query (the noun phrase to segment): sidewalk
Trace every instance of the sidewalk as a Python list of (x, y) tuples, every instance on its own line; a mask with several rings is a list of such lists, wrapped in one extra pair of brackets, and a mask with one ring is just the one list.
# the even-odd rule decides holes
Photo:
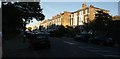
[(28, 47), (28, 44), (24, 42), (23, 41), (23, 35), (21, 33), (20, 35), (13, 39), (6, 41), (8, 42), (3, 43), (3, 48), (8, 49), (23, 49)]
[(26, 49), (30, 46), (25, 42), (23, 42), (23, 34), (18, 35), (16, 38), (15, 38), (7, 41), (3, 43), (3, 55), (4, 53), (3, 57), (11, 57), (18, 56), (16, 55), (20, 53), (20, 52), (24, 53), (23, 52), (22, 50)]

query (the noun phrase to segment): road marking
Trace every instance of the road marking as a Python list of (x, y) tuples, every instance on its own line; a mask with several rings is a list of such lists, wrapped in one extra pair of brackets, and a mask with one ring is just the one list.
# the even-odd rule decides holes
[(119, 55), (105, 55), (103, 56), (110, 57), (120, 57)]
[(84, 48), (86, 47), (82, 48), (84, 47), (78, 47), (80, 48), (88, 51), (102, 56), (107, 57), (120, 57), (120, 55), (116, 55), (106, 54), (99, 53), (102, 52), (111, 52), (109, 51), (96, 50), (91, 50)]
[(63, 42), (70, 44), (76, 44), (71, 42), (66, 41)]
[(90, 51), (101, 52), (109, 52), (111, 51), (99, 50), (92, 50)]
[(103, 56), (103, 54), (94, 52), (94, 51), (89, 50), (84, 47), (78, 47), (80, 48), (88, 51), (96, 54), (99, 55)]

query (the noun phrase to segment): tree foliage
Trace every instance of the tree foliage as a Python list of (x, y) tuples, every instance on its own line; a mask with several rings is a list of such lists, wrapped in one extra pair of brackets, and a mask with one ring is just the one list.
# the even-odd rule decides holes
[[(39, 2), (17, 2), (13, 3), (9, 2), (5, 3), (7, 2), (3, 2), (2, 4), (3, 14), (3, 19), (7, 20), (5, 21), (12, 21), (9, 23), (16, 22), (13, 24), (17, 24), (20, 25), (18, 24), (22, 25), (19, 23), (23, 23), (22, 22), (23, 17), (27, 23), (28, 22), (29, 23), (32, 19), (33, 17), (37, 19), (36, 20), (40, 21), (44, 20), (44, 16), (45, 17), (42, 13), (42, 10), (39, 4)], [(4, 18), (9, 18), (7, 19)]]
[[(26, 23), (30, 23), (32, 19), (32, 18), (36, 18), (36, 20), (40, 21), (44, 20), (44, 16), (45, 17), (42, 13), (42, 10), (39, 4), (39, 2), (17, 2), (13, 3), (9, 2), (2, 2), (2, 17), (3, 21), (2, 19), (3, 25), (2, 23), (3, 29), (3, 33), (7, 35), (9, 31), (10, 32), (12, 33), (19, 30), (24, 29), (24, 28), (26, 24)], [(25, 21), (23, 21), (24, 18)]]
[(26, 28), (30, 31), (32, 30), (32, 27), (30, 27)]
[(44, 16), (45, 17), (42, 13), (41, 10), (42, 12), (41, 6), (40, 8), (39, 2), (20, 2), (18, 3), (14, 3), (14, 6), (19, 9), (19, 10), (21, 13), (21, 15), (20, 16), (25, 19), (29, 21), (31, 18), (32, 20), (32, 17), (36, 18), (36, 20), (40, 21), (44, 20)]
[(108, 30), (110, 26), (109, 26), (112, 21), (112, 17), (107, 13), (105, 13), (102, 11), (96, 11), (99, 13), (95, 14), (95, 19), (92, 23), (92, 26), (90, 23), (90, 27), (91, 25), (94, 30), (103, 31), (105, 32), (108, 31)]
[(114, 21), (110, 24), (109, 35), (115, 40), (113, 41), (120, 44), (120, 36), (119, 38), (120, 34), (120, 20), (116, 20)]

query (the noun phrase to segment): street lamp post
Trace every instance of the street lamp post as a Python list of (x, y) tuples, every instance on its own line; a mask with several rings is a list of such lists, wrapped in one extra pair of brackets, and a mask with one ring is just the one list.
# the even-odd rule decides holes
[(25, 39), (26, 35), (25, 33), (26, 27), (26, 21), (27, 20), (23, 19), (23, 39), (25, 43)]

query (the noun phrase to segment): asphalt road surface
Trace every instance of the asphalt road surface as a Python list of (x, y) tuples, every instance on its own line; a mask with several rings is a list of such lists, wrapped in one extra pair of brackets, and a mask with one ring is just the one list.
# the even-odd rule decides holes
[(73, 38), (62, 37), (60, 38), (50, 37), (51, 44), (51, 48), (49, 49), (45, 49), (35, 50), (32, 48), (31, 48), (29, 44), (23, 42), (23, 39), (21, 37), (17, 37), (20, 39), (17, 39), (17, 38), (4, 43), (3, 44), (3, 57), (71, 57), (69, 58), (74, 57), (84, 57), (82, 58), (87, 57), (120, 57), (119, 48), (108, 47), (104, 46), (97, 45), (85, 43), (74, 41)]
[(0, 59), (2, 56), (2, 32), (0, 32)]

